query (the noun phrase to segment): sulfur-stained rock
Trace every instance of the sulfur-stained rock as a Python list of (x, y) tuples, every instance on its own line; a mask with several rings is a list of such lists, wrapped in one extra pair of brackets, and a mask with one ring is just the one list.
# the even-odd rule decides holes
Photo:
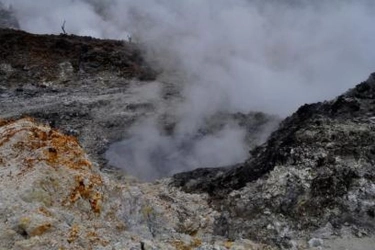
[(30, 237), (39, 236), (43, 234), (52, 229), (54, 222), (54, 221), (51, 217), (36, 213), (34, 213), (27, 215), (27, 214), (16, 219), (15, 223), (14, 228), (18, 233), (25, 236), (26, 237)]
[[(89, 206), (94, 213), (100, 213), (101, 193), (100, 194), (101, 177), (91, 169), (91, 164), (75, 138), (63, 135), (56, 131), (48, 127), (40, 125), (36, 125), (31, 119), (27, 118), (14, 122), (10, 122), (0, 128), (0, 148), (1, 146), (0, 157), (4, 167), (0, 169), (3, 183), (18, 189), (21, 198), (26, 202), (40, 202), (47, 206), (56, 205), (53, 203), (59, 203), (65, 206), (71, 206), (79, 200), (84, 200)], [(23, 182), (27, 182), (31, 185), (18, 185)]]
[[(74, 137), (65, 135), (45, 125), (38, 124), (29, 117), (14, 121), (0, 120), (0, 247), (7, 249), (32, 250), (63, 249), (167, 249), (198, 249), (202, 246), (211, 246), (215, 217), (219, 215), (207, 203), (207, 195), (188, 194), (169, 186), (169, 179), (163, 180), (153, 183), (140, 183), (100, 172), (87, 156)], [(214, 244), (226, 249), (235, 249), (236, 242), (229, 244), (225, 238), (217, 237)]]

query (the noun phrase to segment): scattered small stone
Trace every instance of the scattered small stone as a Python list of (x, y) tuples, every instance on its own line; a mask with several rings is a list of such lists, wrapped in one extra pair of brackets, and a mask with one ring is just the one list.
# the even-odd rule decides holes
[(319, 238), (313, 238), (309, 240), (308, 243), (308, 244), (310, 248), (323, 246), (323, 240)]

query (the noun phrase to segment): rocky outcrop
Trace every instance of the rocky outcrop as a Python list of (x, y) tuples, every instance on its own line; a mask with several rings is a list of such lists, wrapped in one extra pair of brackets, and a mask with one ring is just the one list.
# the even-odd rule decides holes
[(0, 249), (39, 249), (163, 249), (272, 249), (264, 245), (259, 245), (247, 240), (231, 241), (223, 237), (213, 235), (216, 211), (210, 208), (205, 198), (206, 195), (188, 194), (169, 187), (166, 180), (151, 184), (142, 184), (130, 179), (100, 172), (95, 164), (91, 163), (75, 138), (71, 136), (64, 135), (48, 126), (38, 124), (29, 118), (14, 121), (1, 120), (0, 125)]
[[(290, 244), (290, 239), (311, 233), (319, 234), (319, 230), (326, 228), (326, 234), (333, 235), (349, 229), (360, 236), (373, 234), (375, 229), (374, 207), (375, 203), (375, 94), (375, 74), (371, 74), (368, 80), (358, 85), (353, 89), (331, 101), (302, 106), (297, 112), (283, 121), (278, 129), (270, 137), (267, 142), (252, 151), (252, 157), (244, 163), (227, 169), (201, 169), (191, 172), (174, 175), (173, 184), (188, 192), (209, 193), (216, 207), (221, 209), (223, 218), (218, 227), (219, 234), (236, 238), (241, 235), (253, 239), (265, 239), (273, 242), (280, 247)], [(260, 229), (255, 232), (253, 228)]]

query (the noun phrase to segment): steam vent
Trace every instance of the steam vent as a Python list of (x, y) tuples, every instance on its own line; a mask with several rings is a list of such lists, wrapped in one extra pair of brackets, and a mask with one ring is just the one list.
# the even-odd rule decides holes
[(147, 0), (139, 1), (95, 0), (59, 1), (50, 4), (45, 1), (0, 1), (0, 250), (275, 250), (280, 249), (303, 250), (373, 250), (375, 245), (375, 72), (374, 33), (372, 29), (375, 7), (370, 1), (308, 4), (304, 1), (239, 1), (235, 3), (219, 0), (202, 0), (198, 7), (191, 1), (178, 2)]

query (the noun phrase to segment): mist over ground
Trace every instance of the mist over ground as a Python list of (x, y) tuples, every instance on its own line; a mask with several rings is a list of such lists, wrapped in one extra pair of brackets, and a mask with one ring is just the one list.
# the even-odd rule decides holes
[[(171, 1), (167, 0), (52, 0), (1, 0), (7, 7), (11, 4), (22, 29), (35, 33), (60, 33), (62, 23), (66, 19), (66, 31), (71, 34), (127, 40), (130, 35), (133, 41), (143, 46), (152, 60), (160, 67), (171, 72), (182, 72), (185, 80), (182, 91), (183, 101), (172, 110), (178, 121), (173, 135), (163, 135), (154, 119), (147, 119), (132, 130), (134, 134), (126, 141), (113, 145), (109, 152), (114, 166), (133, 165), (134, 175), (151, 177), (156, 162), (161, 159), (152, 155), (166, 155), (159, 165), (166, 165), (163, 174), (205, 166), (216, 166), (236, 163), (249, 157), (243, 140), (244, 132), (233, 124), (214, 135), (194, 140), (195, 136), (205, 119), (219, 112), (240, 112), (259, 111), (286, 116), (303, 104), (331, 99), (361, 81), (374, 70), (375, 62), (375, 14), (375, 1), (357, 1), (345, 0), (317, 1), (295, 0), (291, 1), (199, 0)], [(190, 143), (189, 150), (183, 149)]]

